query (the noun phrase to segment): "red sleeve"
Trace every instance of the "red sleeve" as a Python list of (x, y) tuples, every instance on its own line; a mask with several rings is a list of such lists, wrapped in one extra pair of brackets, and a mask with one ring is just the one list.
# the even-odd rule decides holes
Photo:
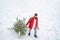
[(30, 22), (30, 18), (26, 24), (27, 26)]

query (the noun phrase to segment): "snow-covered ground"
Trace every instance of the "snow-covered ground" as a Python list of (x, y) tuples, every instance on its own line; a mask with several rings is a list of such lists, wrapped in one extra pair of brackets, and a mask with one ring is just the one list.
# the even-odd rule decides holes
[[(56, 40), (60, 40), (60, 0), (0, 0), (0, 40)], [(21, 38), (18, 38), (19, 35), (18, 35), (14, 32), (7, 29), (13, 26), (13, 23), (17, 20), (15, 20), (17, 16), (20, 18), (26, 18), (26, 23), (27, 21), (30, 17), (34, 15), (35, 11), (36, 12), (38, 13), (39, 23), (39, 30), (37, 30), (38, 39), (37, 37), (37, 39), (34, 38), (34, 32), (32, 28), (31, 36), (30, 37), (28, 36), (27, 35)]]

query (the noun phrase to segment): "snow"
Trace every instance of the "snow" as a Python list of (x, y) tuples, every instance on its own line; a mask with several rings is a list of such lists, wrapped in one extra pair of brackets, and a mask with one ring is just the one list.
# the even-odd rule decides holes
[[(0, 0), (0, 40), (60, 40), (60, 0)], [(16, 17), (18, 16), (19, 18), (22, 19), (22, 18), (26, 18), (26, 23), (31, 16), (33, 16), (35, 12), (38, 13), (38, 18), (39, 18), (39, 30), (37, 30), (37, 35), (38, 35), (38, 38), (34, 38), (34, 30), (32, 29), (32, 31), (31, 31), (31, 36), (29, 36), (27, 34), (24, 37), (18, 38), (20, 36), (11, 30), (11, 31), (7, 29), (13, 27), (13, 23), (16, 22)], [(28, 32), (27, 32), (28, 33)]]

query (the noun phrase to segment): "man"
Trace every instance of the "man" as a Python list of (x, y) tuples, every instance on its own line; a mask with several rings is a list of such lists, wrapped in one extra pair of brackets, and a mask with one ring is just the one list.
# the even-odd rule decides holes
[(34, 32), (35, 30), (34, 34), (35, 32), (34, 37), (37, 38), (36, 31), (36, 30), (38, 27), (38, 16), (37, 18), (38, 14), (36, 12), (33, 17), (30, 18), (26, 25), (29, 25), (29, 29), (30, 29), (28, 34), (30, 37), (30, 33), (33, 27), (34, 27)]

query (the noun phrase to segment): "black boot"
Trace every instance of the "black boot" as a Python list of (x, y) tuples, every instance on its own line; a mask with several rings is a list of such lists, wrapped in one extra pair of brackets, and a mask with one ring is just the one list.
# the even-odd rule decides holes
[(35, 38), (37, 38), (37, 35), (34, 35)]
[(30, 34), (31, 30), (29, 30), (28, 36), (30, 36)]
[(30, 36), (30, 33), (28, 33), (28, 36)]

